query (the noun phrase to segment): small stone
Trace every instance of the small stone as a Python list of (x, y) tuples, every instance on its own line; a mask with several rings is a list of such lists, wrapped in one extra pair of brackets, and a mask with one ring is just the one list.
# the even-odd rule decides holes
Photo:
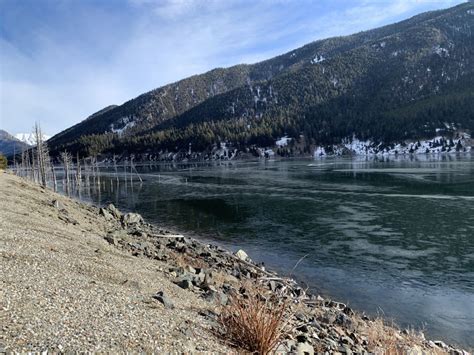
[(117, 240), (113, 235), (109, 234), (104, 237), (104, 238), (107, 242), (115, 246), (119, 245), (118, 244)]
[(174, 309), (175, 307), (171, 300), (166, 296), (165, 296), (163, 291), (159, 291), (152, 297), (162, 303), (166, 309)]
[(53, 206), (57, 209), (61, 211), (66, 210), (65, 206), (61, 201), (57, 200), (53, 200), (52, 203)]
[(354, 345), (354, 341), (350, 338), (346, 336), (342, 336), (340, 340), (342, 344), (352, 345), (350, 346)]
[[(60, 213), (58, 217), (58, 218), (66, 223), (76, 225), (80, 224), (79, 223), (79, 222), (73, 218), (69, 217), (67, 214), (61, 213)], [(60, 211), (62, 212), (66, 212), (68, 211), (62, 210)]]
[(126, 279), (122, 284), (134, 289), (140, 289), (140, 285), (138, 281), (134, 280), (130, 280)]

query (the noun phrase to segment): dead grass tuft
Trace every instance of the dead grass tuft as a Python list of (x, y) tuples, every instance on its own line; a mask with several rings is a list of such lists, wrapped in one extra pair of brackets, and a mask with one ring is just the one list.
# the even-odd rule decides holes
[(281, 341), (289, 332), (288, 321), (291, 318), (290, 313), (290, 303), (269, 294), (265, 294), (263, 290), (259, 290), (254, 288), (248, 288), (244, 294), (240, 294), (231, 298), (229, 305), (222, 308), (218, 321), (221, 327), (220, 332), (223, 337), (233, 345), (242, 349), (260, 354), (267, 354), (274, 350)]
[[(402, 334), (398, 328), (393, 322), (390, 324), (386, 324), (386, 322), (382, 317), (378, 317), (369, 324), (364, 333), (366, 334), (368, 341), (368, 346), (371, 351), (376, 354), (393, 355), (399, 355), (415, 352), (424, 349), (424, 339), (420, 331), (410, 330)], [(441, 349), (431, 349), (430, 352), (434, 354), (447, 354)]]

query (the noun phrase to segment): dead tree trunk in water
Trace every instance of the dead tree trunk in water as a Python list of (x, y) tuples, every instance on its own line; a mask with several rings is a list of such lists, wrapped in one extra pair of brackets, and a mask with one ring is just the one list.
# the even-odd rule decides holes
[(57, 181), (53, 162), (50, 162), (51, 171), (53, 182), (53, 184), (54, 192), (57, 192)]
[(134, 165), (133, 162), (134, 157), (132, 156), (130, 161), (131, 167), (131, 174), (133, 175), (132, 169), (136, 171), (135, 172), (137, 175), (141, 183), (143, 182), (143, 181), (140, 175)]
[(116, 176), (117, 183), (119, 183), (118, 171), (117, 168), (116, 156), (115, 153), (113, 156), (113, 160), (115, 172), (115, 176)]
[(64, 151), (65, 152), (61, 153), (61, 158), (63, 162), (64, 168), (65, 189), (67, 194), (69, 194), (70, 180), (70, 173), (71, 163), (72, 159), (70, 154), (68, 152)]
[(78, 152), (77, 154), (76, 161), (76, 185), (79, 187), (81, 185), (82, 179), (81, 166)]

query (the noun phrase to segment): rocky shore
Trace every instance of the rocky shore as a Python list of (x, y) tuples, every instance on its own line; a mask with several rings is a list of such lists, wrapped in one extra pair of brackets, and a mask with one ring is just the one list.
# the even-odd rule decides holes
[(149, 352), (239, 352), (220, 330), (219, 313), (231, 304), (234, 297), (243, 294), (250, 288), (264, 289), (273, 295), (289, 302), (288, 331), (276, 349), (278, 353), (326, 354), (401, 353), (432, 353), (469, 354), (439, 341), (426, 340), (420, 332), (402, 330), (356, 312), (344, 304), (309, 293), (294, 280), (277, 275), (251, 260), (242, 249), (234, 254), (218, 246), (208, 245), (147, 223), (137, 213), (123, 213), (112, 205), (100, 208), (83, 204), (47, 190), (7, 173), (0, 172), (0, 202), (1, 316), (0, 352), (132, 351)]

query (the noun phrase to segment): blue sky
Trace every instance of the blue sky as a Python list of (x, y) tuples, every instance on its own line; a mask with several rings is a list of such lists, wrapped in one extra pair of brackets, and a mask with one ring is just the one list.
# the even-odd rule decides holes
[(425, 11), (449, 7), (464, 2), (459, 0), (257, 0), (6, 0), (0, 0), (0, 128), (12, 133), (29, 132), (35, 121), (39, 121), (47, 134), (54, 134), (84, 119), (89, 115), (110, 104), (119, 104), (161, 85), (218, 67), (224, 67), (242, 63), (253, 63), (285, 52), (315, 40), (340, 35), (345, 35), (395, 22)]

